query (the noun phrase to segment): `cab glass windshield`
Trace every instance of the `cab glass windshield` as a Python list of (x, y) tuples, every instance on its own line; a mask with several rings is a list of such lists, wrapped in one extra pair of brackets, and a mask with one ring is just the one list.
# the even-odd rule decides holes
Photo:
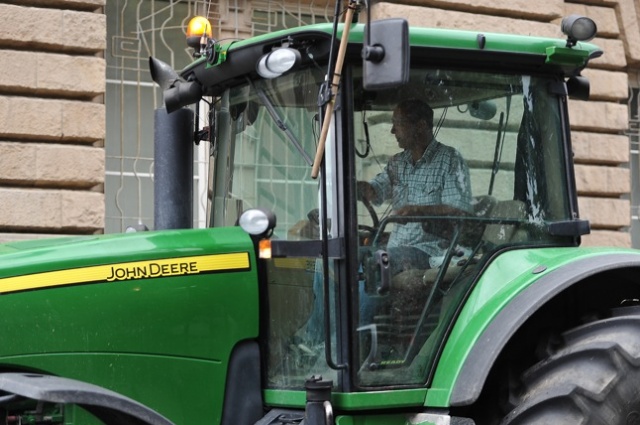
[[(269, 209), (278, 221), (271, 240), (303, 243), (320, 240), (322, 232), (321, 178), (311, 179), (312, 159), (315, 154), (319, 128), (318, 90), (324, 78), (323, 72), (316, 68), (308, 68), (271, 80), (254, 80), (227, 90), (217, 103), (216, 143), (212, 150), (211, 165), (212, 174), (210, 223), (214, 227), (235, 226), (241, 213), (250, 208)], [(266, 383), (268, 388), (303, 388), (305, 380), (316, 373), (337, 383), (336, 374), (325, 362), (324, 271), (321, 259), (316, 256), (306, 256), (294, 247), (291, 256), (265, 260), (267, 277), (265, 292), (268, 298), (268, 308), (265, 317), (266, 343), (263, 351), (266, 367)], [(327, 237), (332, 240), (341, 232), (336, 195), (335, 141), (332, 135), (327, 142), (325, 172), (327, 176)], [(328, 263), (332, 287), (338, 284), (333, 258)], [(332, 356), (336, 356), (335, 319), (330, 324), (333, 341)], [(335, 291), (331, 290), (329, 308), (335, 311)]]
[(553, 224), (571, 219), (560, 113), (560, 98), (550, 90), (555, 80), (541, 76), (460, 71), (450, 69), (412, 68), (410, 83), (398, 89), (374, 92), (357, 90), (354, 99), (354, 151), (356, 175), (359, 271), (359, 297), (353, 308), (356, 315), (354, 349), (356, 354), (355, 381), (362, 387), (426, 384), (460, 305), (472, 286), (480, 269), (498, 250), (535, 245), (571, 244), (573, 239), (554, 235)]
[[(393, 90), (363, 91), (359, 65), (345, 69), (347, 80), (342, 86), (324, 158), (328, 203), (322, 205), (322, 179), (311, 178), (311, 165), (320, 132), (318, 95), (325, 71), (313, 66), (291, 72), (274, 79), (249, 81), (229, 89), (216, 102), (216, 137), (211, 160), (211, 226), (234, 226), (243, 210), (256, 207), (272, 210), (278, 219), (272, 240), (300, 243), (300, 251), (293, 247), (288, 256), (265, 260), (267, 305), (263, 351), (266, 383), (269, 389), (303, 389), (305, 380), (314, 375), (344, 383), (326, 359), (349, 364), (350, 382), (364, 390), (426, 386), (459, 308), (476, 281), (479, 272), (499, 250), (531, 246), (557, 246), (575, 243), (575, 239), (555, 230), (572, 218), (563, 140), (561, 98), (550, 89), (560, 82), (549, 76), (480, 72), (416, 66), (411, 71), (409, 83)], [(324, 265), (320, 255), (303, 254), (304, 242), (319, 241), (325, 229), (328, 240), (344, 240), (344, 252), (328, 255)]]

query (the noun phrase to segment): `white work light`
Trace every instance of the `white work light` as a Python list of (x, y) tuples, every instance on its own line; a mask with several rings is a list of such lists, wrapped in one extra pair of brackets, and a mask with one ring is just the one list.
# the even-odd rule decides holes
[(572, 47), (579, 41), (588, 41), (594, 38), (597, 31), (597, 27), (595, 23), (592, 19), (579, 15), (571, 15), (562, 19), (561, 28), (562, 32), (568, 37), (567, 43), (567, 47)]
[(298, 50), (289, 48), (278, 48), (261, 57), (257, 65), (257, 72), (261, 77), (269, 79), (275, 78), (292, 69), (295, 65), (299, 63), (301, 58), (301, 54)]

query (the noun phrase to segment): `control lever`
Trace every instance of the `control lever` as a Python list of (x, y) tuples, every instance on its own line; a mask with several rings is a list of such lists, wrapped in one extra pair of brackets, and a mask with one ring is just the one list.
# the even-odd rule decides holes
[(389, 291), (390, 287), (390, 269), (389, 258), (388, 253), (384, 250), (377, 250), (374, 254), (374, 258), (375, 262), (379, 269), (380, 273), (380, 284), (377, 289), (377, 293), (380, 295), (384, 295)]

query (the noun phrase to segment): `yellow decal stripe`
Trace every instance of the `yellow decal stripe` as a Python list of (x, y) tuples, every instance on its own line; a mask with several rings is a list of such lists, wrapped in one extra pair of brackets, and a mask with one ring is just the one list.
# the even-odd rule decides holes
[(142, 261), (112, 264), (49, 272), (0, 279), (0, 293), (11, 292), (57, 286), (96, 282), (109, 282), (138, 279), (173, 276), (235, 270), (249, 269), (250, 265), (248, 252), (243, 253), (221, 254)]
[(273, 261), (274, 266), (278, 268), (295, 269), (311, 270), (311, 271), (315, 270), (315, 258), (310, 259), (305, 257), (301, 258), (274, 258)]

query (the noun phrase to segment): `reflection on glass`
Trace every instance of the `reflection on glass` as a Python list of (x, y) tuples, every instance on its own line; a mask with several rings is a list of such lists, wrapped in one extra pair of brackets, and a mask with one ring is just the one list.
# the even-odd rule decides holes
[[(330, 336), (333, 360), (349, 345), (352, 380), (357, 386), (372, 390), (396, 385), (423, 387), (427, 382), (454, 318), (482, 268), (497, 251), (515, 246), (568, 244), (565, 237), (549, 233), (548, 224), (570, 219), (558, 97), (547, 90), (553, 80), (547, 77), (458, 71), (415, 67), (407, 85), (395, 90), (368, 92), (361, 90), (359, 69), (349, 69), (354, 84), (340, 88), (350, 104), (338, 103), (339, 124), (329, 134), (345, 133), (328, 141), (325, 161), (328, 180), (328, 238), (346, 235), (347, 252), (357, 253), (356, 258), (328, 259), (329, 294), (323, 294), (324, 271), (319, 257), (278, 258), (266, 261), (268, 304), (265, 361), (268, 388), (303, 389), (304, 381), (313, 374), (337, 381), (337, 375), (325, 362), (324, 296), (329, 296)], [(317, 94), (324, 74), (313, 67), (292, 72), (278, 79), (250, 82), (229, 88), (217, 102), (217, 144), (212, 154), (213, 178), (211, 216), (212, 226), (233, 226), (243, 210), (252, 207), (270, 208), (278, 219), (273, 238), (291, 241), (320, 240), (321, 232), (319, 181), (311, 178), (307, 156), (314, 157), (319, 128)], [(351, 339), (345, 342), (336, 336), (338, 307), (352, 305)], [(358, 199), (339, 199), (351, 185), (357, 189)], [(339, 228), (340, 223), (352, 224), (353, 234)], [(338, 301), (339, 294), (349, 294), (351, 299)], [(339, 170), (351, 174), (339, 177)]]
[[(355, 100), (356, 176), (359, 199), (357, 210), (360, 268), (357, 337), (353, 347), (359, 363), (354, 376), (357, 384), (364, 387), (425, 384), (457, 310), (474, 282), (477, 272), (496, 251), (510, 246), (539, 244), (551, 245), (557, 242), (546, 229), (548, 222), (570, 220), (564, 170), (558, 98), (547, 90), (551, 79), (528, 76), (456, 71), (439, 69), (413, 69), (408, 85), (392, 92), (361, 93)], [(389, 264), (380, 260), (385, 254)]]
[[(279, 79), (254, 81), (229, 89), (221, 98), (217, 106), (218, 143), (211, 159), (215, 174), (211, 215), (212, 226), (233, 226), (244, 209), (255, 207), (270, 209), (278, 217), (273, 239), (295, 241), (316, 240), (320, 238), (320, 206), (319, 181), (311, 178), (310, 158), (315, 155), (317, 135), (319, 130), (317, 98), (318, 89), (324, 78), (323, 73), (314, 67), (289, 74)], [(321, 261), (314, 257), (278, 258), (267, 261), (269, 309), (267, 366), (267, 385), (271, 388), (302, 388), (306, 379), (315, 373), (329, 379), (336, 374), (326, 366), (324, 353), (323, 278)], [(329, 207), (329, 222), (338, 222), (330, 218), (336, 213)], [(332, 148), (328, 147), (327, 156), (332, 157)], [(333, 174), (330, 163), (326, 174)], [(332, 286), (337, 283), (332, 275)]]

